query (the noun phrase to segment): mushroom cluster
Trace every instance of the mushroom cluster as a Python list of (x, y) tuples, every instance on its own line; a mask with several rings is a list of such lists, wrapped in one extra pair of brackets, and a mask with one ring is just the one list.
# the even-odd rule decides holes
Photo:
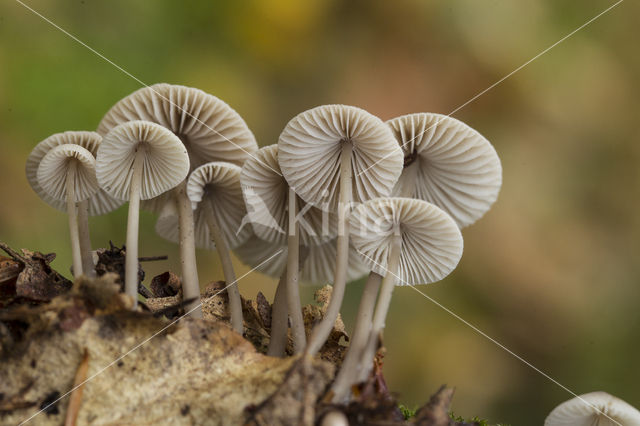
[[(217, 251), (228, 293), (230, 324), (238, 333), (243, 334), (242, 304), (230, 252), (256, 270), (280, 279), (274, 299), (269, 356), (285, 356), (290, 328), (294, 353), (303, 353), (308, 360), (322, 349), (339, 315), (346, 284), (368, 274), (348, 352), (329, 394), (335, 403), (349, 401), (353, 384), (368, 378), (381, 338), (394, 286), (436, 283), (453, 271), (463, 254), (462, 228), (481, 218), (496, 200), (501, 184), (501, 163), (491, 144), (476, 131), (451, 117), (434, 114), (411, 114), (385, 122), (362, 109), (343, 105), (324, 105), (303, 112), (287, 122), (276, 144), (259, 149), (253, 134), (239, 114), (221, 100), (196, 88), (159, 83), (139, 90), (119, 101), (108, 111), (95, 132), (67, 132), (51, 136), (36, 146), (27, 162), (27, 177), (35, 192), (51, 206), (68, 211), (74, 276), (94, 274), (87, 216), (106, 213), (129, 201), (126, 247), (125, 293), (138, 300), (138, 224), (140, 207), (159, 214), (155, 232), (180, 246), (182, 292), (188, 315), (202, 317), (195, 247)], [(332, 295), (323, 317), (307, 335), (303, 319), (298, 285), (332, 283)]]

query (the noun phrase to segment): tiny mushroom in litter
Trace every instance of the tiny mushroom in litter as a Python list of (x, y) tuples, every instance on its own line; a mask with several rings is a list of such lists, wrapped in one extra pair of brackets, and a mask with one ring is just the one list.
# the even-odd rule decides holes
[(383, 277), (370, 331), (366, 337), (353, 335), (348, 354), (341, 369), (341, 374), (348, 376), (336, 381), (332, 388), (335, 400), (343, 400), (355, 382), (368, 376), (390, 304), (392, 293), (395, 285), (405, 285), (426, 284), (436, 282), (447, 276), (457, 265), (462, 255), (463, 241), (459, 228), (449, 215), (434, 205), (421, 200), (402, 198), (378, 198), (359, 205), (354, 211), (351, 217), (352, 243), (372, 271)]
[(461, 228), (472, 224), (484, 215), (496, 200), (502, 183), (502, 172), (500, 160), (493, 146), (478, 132), (460, 121), (445, 115), (429, 113), (416, 113), (395, 118), (387, 121), (404, 153), (404, 169), (393, 191), (393, 196), (417, 198), (433, 203), (449, 214)]
[(246, 213), (240, 182), (241, 168), (231, 163), (219, 162), (212, 162), (203, 165), (194, 170), (189, 177), (187, 187), (187, 193), (196, 210), (204, 217), (211, 241), (215, 244), (221, 262), (229, 296), (229, 306), (232, 327), (239, 333), (243, 334), (242, 304), (229, 249), (239, 245), (250, 236), (250, 228), (241, 229), (241, 222)]
[(241, 179), (244, 198), (249, 212), (249, 217), (256, 235), (260, 238), (278, 245), (287, 244), (287, 260), (286, 299), (291, 322), (295, 353), (301, 353), (306, 344), (306, 338), (302, 314), (298, 285), (299, 254), (300, 243), (306, 246), (317, 245), (334, 235), (337, 231), (333, 214), (321, 210), (300, 200), (282, 175), (278, 162), (278, 145), (272, 145), (260, 149), (243, 164)]
[[(145, 120), (159, 124), (173, 132), (182, 142), (187, 150), (192, 170), (205, 163), (216, 161), (225, 161), (241, 166), (252, 153), (258, 149), (254, 136), (240, 115), (227, 104), (216, 97), (196, 88), (160, 83), (140, 89), (117, 102), (105, 115), (98, 127), (98, 133), (105, 134), (118, 124), (133, 120)], [(173, 191), (142, 203), (143, 208), (159, 213), (167, 202), (177, 203), (181, 226), (179, 231), (184, 233), (186, 237), (180, 239), (180, 253), (182, 264), (182, 279), (185, 287), (194, 289), (199, 285), (193, 240), (189, 234), (194, 234), (194, 219), (186, 191), (186, 180), (178, 185)]]
[(376, 197), (389, 195), (402, 171), (403, 155), (389, 128), (378, 118), (359, 108), (342, 105), (329, 105), (317, 107), (299, 114), (288, 123), (280, 136), (278, 144), (278, 160), (282, 171), (289, 184), (302, 199), (325, 210), (338, 211), (338, 223), (337, 257), (333, 292), (326, 314), (320, 323), (315, 326), (305, 351), (309, 355), (314, 355), (319, 351), (329, 334), (338, 315), (344, 295), (349, 244), (348, 217), (350, 206), (353, 201), (360, 202)]
[[(96, 165), (96, 174), (100, 186), (114, 197), (129, 200), (129, 204), (126, 245), (125, 282), (125, 293), (134, 298), (134, 306), (137, 306), (138, 274), (138, 242), (139, 208), (140, 200), (153, 198), (173, 188), (184, 180), (189, 170), (189, 159), (185, 147), (175, 135), (163, 127), (154, 123), (142, 121), (132, 121), (114, 127), (105, 137), (98, 150)], [(199, 285), (196, 281), (195, 288), (188, 287), (183, 283), (184, 298), (194, 297), (199, 300)], [(192, 311), (200, 309), (191, 307)]]
[(37, 170), (37, 178), (41, 189), (53, 199), (66, 202), (71, 241), (74, 276), (79, 276), (83, 274), (83, 265), (81, 251), (77, 210), (77, 203), (89, 199), (98, 189), (95, 169), (96, 161), (93, 155), (86, 149), (74, 144), (62, 144), (48, 151), (41, 161)]
[[(41, 160), (52, 148), (64, 144), (73, 144), (78, 145), (88, 150), (95, 158), (102, 138), (98, 133), (86, 131), (65, 131), (48, 137), (36, 145), (28, 156), (25, 169), (28, 182), (38, 196), (51, 206), (59, 210), (66, 211), (66, 201), (56, 200), (43, 191), (38, 181), (37, 170)], [(121, 206), (125, 201), (115, 199), (99, 188), (91, 197), (78, 203), (78, 222), (80, 243), (83, 267), (83, 274), (91, 276), (95, 274), (93, 259), (91, 253), (91, 245), (88, 221), (88, 216), (102, 215), (110, 212)]]
[(544, 422), (544, 426), (591, 426), (595, 425), (600, 426), (640, 426), (640, 411), (624, 401), (616, 397), (604, 392), (590, 392), (576, 397), (561, 404), (552, 410)]

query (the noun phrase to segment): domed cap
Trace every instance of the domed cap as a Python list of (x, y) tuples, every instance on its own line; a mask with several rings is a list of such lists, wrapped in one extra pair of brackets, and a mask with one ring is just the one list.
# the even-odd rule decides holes
[(493, 146), (479, 133), (462, 122), (445, 115), (426, 113), (419, 113), (398, 117), (387, 122), (394, 134), (404, 153), (405, 165), (403, 172), (393, 192), (397, 196), (413, 197), (433, 203), (451, 215), (460, 227), (468, 226), (484, 215), (496, 200), (502, 183), (502, 172), (500, 160)]
[(98, 189), (95, 171), (95, 159), (91, 153), (86, 149), (74, 144), (63, 144), (51, 149), (41, 160), (37, 172), (38, 181), (42, 190), (54, 199), (60, 201), (65, 201), (67, 194), (67, 176), (70, 166), (75, 163), (74, 190), (75, 202), (83, 201), (95, 194)]
[(563, 403), (558, 406), (549, 414), (544, 423), (545, 426), (590, 426), (594, 425), (605, 426), (640, 426), (640, 411), (630, 405), (624, 401), (609, 394), (604, 392), (592, 392), (577, 397)]
[[(288, 251), (286, 245), (278, 245), (265, 241), (253, 234), (246, 242), (234, 249), (235, 254), (241, 262), (255, 268), (260, 272), (275, 278), (280, 277), (286, 268)], [(305, 248), (309, 250), (299, 275), (300, 283), (309, 285), (329, 283), (333, 281), (336, 261), (336, 242), (335, 238), (318, 245), (312, 245)], [(352, 281), (360, 278), (369, 272), (369, 268), (364, 263), (354, 247), (350, 245), (349, 250), (349, 259), (347, 273), (347, 281)], [(282, 251), (274, 256), (280, 250)]]
[[(288, 204), (289, 185), (281, 173), (278, 161), (278, 145), (272, 145), (260, 149), (250, 158), (243, 165), (240, 179), (245, 200), (254, 231), (259, 238), (277, 244), (286, 244), (289, 221)], [(297, 209), (300, 213), (299, 227), (300, 237), (302, 245), (316, 245), (333, 238), (337, 233), (337, 218), (335, 214), (325, 212), (302, 201)]]
[(242, 244), (233, 249), (234, 254), (242, 263), (250, 266), (257, 271), (272, 277), (277, 278), (281, 276), (285, 269), (287, 264), (287, 250), (286, 246), (280, 246), (273, 243), (262, 240), (253, 233), (251, 233), (250, 237)]
[(352, 194), (354, 202), (362, 202), (377, 197), (389, 195), (402, 171), (403, 155), (389, 128), (378, 118), (359, 108), (342, 105), (328, 105), (314, 108), (297, 115), (288, 123), (280, 136), (278, 144), (280, 167), (286, 179), (302, 199), (325, 210), (336, 211), (338, 204), (338, 188), (342, 150), (342, 144), (351, 142), (353, 149), (351, 164), (352, 168)]
[[(33, 149), (28, 157), (26, 164), (26, 176), (29, 183), (36, 194), (47, 203), (58, 210), (66, 211), (66, 205), (64, 201), (56, 200), (43, 191), (38, 181), (37, 172), (40, 162), (45, 155), (54, 147), (65, 144), (73, 144), (78, 145), (86, 149), (95, 157), (102, 138), (100, 135), (94, 132), (82, 131), (67, 131), (52, 135), (42, 141)], [(116, 209), (122, 205), (124, 201), (113, 198), (104, 191), (99, 188), (95, 194), (89, 198), (89, 215), (95, 216), (108, 213)]]
[[(224, 237), (229, 247), (234, 248), (249, 238), (251, 231), (250, 226), (242, 226), (242, 221), (247, 213), (242, 193), (240, 181), (241, 168), (233, 164), (222, 162), (212, 162), (203, 165), (194, 170), (189, 177), (187, 185), (187, 195), (193, 204), (194, 210), (198, 211), (198, 220), (206, 219), (204, 209), (209, 209), (211, 203), (213, 207), (213, 213)], [(206, 238), (210, 240), (208, 227), (205, 223), (205, 230)]]
[(164, 127), (150, 122), (140, 121), (131, 121), (113, 128), (105, 137), (98, 150), (96, 165), (96, 174), (100, 186), (111, 195), (119, 199), (128, 200), (133, 171), (133, 165), (137, 150), (144, 149), (145, 155), (143, 165), (142, 180), (140, 198), (144, 200), (155, 197), (173, 188), (185, 179), (189, 170), (189, 158), (185, 148), (178, 137)]
[(178, 136), (185, 145), (189, 154), (192, 169), (211, 161), (225, 161), (241, 166), (248, 157), (258, 148), (254, 136), (238, 113), (220, 99), (196, 88), (160, 83), (140, 89), (119, 101), (107, 112), (98, 127), (98, 133), (104, 135), (118, 125), (128, 121), (141, 120), (157, 123), (170, 130)]
[(387, 274), (386, 270), (395, 228), (399, 227), (402, 242), (398, 275), (400, 281), (397, 285), (427, 284), (439, 281), (449, 274), (457, 265), (462, 255), (463, 241), (459, 228), (450, 216), (434, 205), (421, 200), (404, 198), (378, 198), (359, 205), (350, 216), (351, 240), (354, 246), (363, 257), (363, 261), (375, 272), (383, 276)]

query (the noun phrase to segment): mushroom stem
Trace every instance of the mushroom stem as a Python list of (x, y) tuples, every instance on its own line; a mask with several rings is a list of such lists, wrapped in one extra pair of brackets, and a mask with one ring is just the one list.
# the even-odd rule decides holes
[(232, 328), (241, 335), (244, 333), (243, 316), (241, 298), (236, 279), (229, 250), (220, 228), (219, 224), (215, 216), (213, 203), (207, 197), (205, 209), (206, 220), (208, 225), (211, 237), (216, 247), (222, 266), (226, 284), (226, 289), (229, 300), (229, 308)]
[(196, 318), (202, 318), (203, 316), (200, 304), (200, 288), (197, 267), (195, 248), (194, 216), (191, 202), (188, 197), (186, 190), (186, 181), (183, 181), (174, 189), (179, 219), (179, 245), (182, 273), (182, 282), (183, 296), (184, 300), (194, 300), (185, 307), (186, 312), (190, 312), (190, 316)]
[(77, 165), (73, 159), (69, 165), (66, 177), (66, 199), (68, 219), (72, 252), (73, 268), (74, 277), (77, 277), (83, 274), (82, 259), (81, 255), (80, 242), (78, 228), (78, 220), (75, 196), (75, 178)]
[(90, 277), (95, 277), (95, 268), (93, 260), (92, 251), (88, 221), (88, 211), (89, 203), (88, 199), (77, 203), (79, 236), (82, 261), (84, 274)]
[(133, 309), (137, 309), (138, 299), (137, 295), (138, 289), (138, 243), (139, 219), (140, 195), (145, 154), (145, 150), (143, 146), (139, 145), (136, 150), (136, 154), (134, 159), (129, 197), (128, 219), (126, 241), (125, 268), (125, 293), (133, 298)]
[(351, 161), (353, 148), (351, 142), (345, 141), (342, 146), (340, 170), (338, 216), (338, 228), (336, 266), (333, 288), (330, 300), (324, 317), (314, 328), (305, 351), (307, 355), (313, 356), (319, 351), (330, 334), (338, 316), (345, 292), (349, 250), (349, 232), (348, 215), (352, 198), (352, 176)]
[(286, 284), (287, 270), (285, 269), (281, 276), (275, 292), (271, 321), (271, 331), (270, 340), (267, 352), (267, 356), (278, 357), (283, 357), (285, 353), (287, 342), (288, 318), (288, 313), (286, 291)]
[(383, 280), (374, 315), (370, 334), (359, 365), (360, 369), (358, 381), (365, 381), (369, 375), (373, 366), (373, 361), (377, 348), (378, 343), (385, 325), (385, 320), (390, 304), (392, 293), (396, 283), (402, 245), (402, 239), (399, 227), (396, 225), (390, 252), (385, 275)]
[(286, 293), (288, 310), (291, 321), (291, 326), (293, 338), (294, 354), (300, 354), (306, 345), (306, 337), (301, 305), (298, 285), (299, 259), (299, 226), (296, 220), (297, 208), (297, 196), (292, 188), (289, 188), (288, 201), (288, 213), (289, 217), (288, 234), (288, 247)]
[(371, 323), (374, 311), (376, 299), (379, 291), (382, 280), (382, 276), (372, 271), (369, 275), (364, 288), (357, 314), (354, 331), (350, 341), (346, 356), (331, 389), (333, 396), (333, 402), (340, 403), (344, 401), (348, 398), (351, 387), (357, 381), (357, 367), (367, 343), (368, 338), (371, 330)]

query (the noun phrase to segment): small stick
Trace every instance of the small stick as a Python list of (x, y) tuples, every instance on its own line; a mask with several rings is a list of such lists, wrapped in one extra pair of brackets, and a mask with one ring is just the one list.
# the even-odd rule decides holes
[(138, 257), (138, 261), (141, 262), (156, 261), (165, 260), (169, 259), (167, 255), (161, 255), (159, 256), (152, 256), (142, 257)]
[(73, 390), (71, 393), (65, 421), (65, 426), (74, 426), (77, 424), (77, 420), (82, 401), (82, 397), (84, 384), (87, 378), (89, 363), (89, 354), (85, 347), (83, 358), (77, 370), (74, 381)]

